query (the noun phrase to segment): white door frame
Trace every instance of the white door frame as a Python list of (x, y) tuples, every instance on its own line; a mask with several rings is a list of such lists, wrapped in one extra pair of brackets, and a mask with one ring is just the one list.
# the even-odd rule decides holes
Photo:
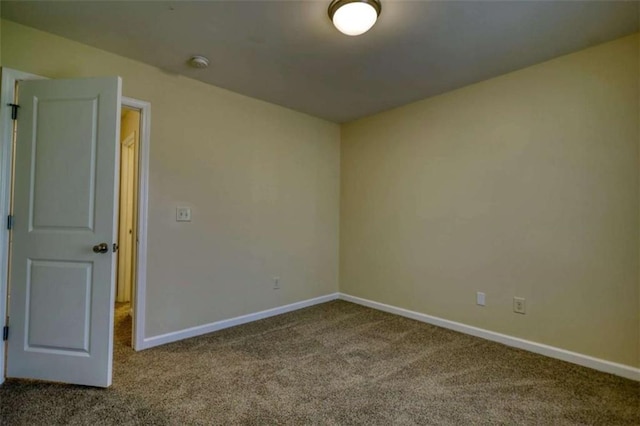
[[(2, 327), (6, 324), (9, 257), (9, 243), (10, 233), (6, 225), (7, 219), (11, 212), (13, 144), (14, 123), (11, 117), (12, 110), (7, 104), (14, 103), (16, 83), (21, 80), (46, 79), (44, 77), (8, 68), (2, 67), (0, 95), (0, 323)], [(140, 133), (138, 199), (137, 271), (135, 287), (133, 328), (132, 333), (132, 347), (136, 350), (144, 349), (145, 314), (146, 308), (147, 229), (149, 158), (150, 132), (150, 103), (122, 96), (122, 105), (137, 110), (141, 112), (141, 126)], [(2, 342), (0, 349), (0, 384), (4, 383), (6, 367), (6, 342)]]

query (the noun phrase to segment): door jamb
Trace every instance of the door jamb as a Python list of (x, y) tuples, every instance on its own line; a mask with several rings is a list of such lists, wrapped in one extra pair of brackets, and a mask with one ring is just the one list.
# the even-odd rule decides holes
[[(0, 326), (6, 325), (9, 254), (9, 242), (10, 234), (5, 222), (11, 213), (11, 193), (14, 123), (11, 117), (11, 109), (7, 104), (14, 102), (16, 83), (22, 80), (47, 79), (44, 77), (8, 68), (2, 66), (1, 71), (0, 102)], [(120, 104), (141, 111), (140, 145), (139, 151), (138, 214), (137, 259), (136, 272), (134, 318), (132, 334), (132, 345), (134, 350), (144, 350), (144, 343), (146, 296), (147, 239), (148, 194), (150, 127), (150, 103), (122, 96)], [(6, 341), (0, 345), (0, 385), (4, 382), (6, 375)], [(115, 281), (113, 291), (115, 291)]]

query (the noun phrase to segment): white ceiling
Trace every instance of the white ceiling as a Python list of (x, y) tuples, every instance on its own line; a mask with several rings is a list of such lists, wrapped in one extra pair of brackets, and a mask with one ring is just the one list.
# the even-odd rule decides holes
[[(1, 9), (2, 17), (154, 65), (169, 72), (182, 74), (208, 83), (336, 122), (346, 122), (505, 73), (638, 31), (639, 2), (550, 1), (418, 1), (382, 0), (382, 14), (373, 29), (360, 37), (349, 37), (337, 32), (327, 17), (328, 0), (280, 1), (94, 1), (74, 2), (52, 1), (3, 1)], [(191, 54), (202, 54), (210, 58), (211, 66), (205, 70), (190, 69), (185, 62)]]

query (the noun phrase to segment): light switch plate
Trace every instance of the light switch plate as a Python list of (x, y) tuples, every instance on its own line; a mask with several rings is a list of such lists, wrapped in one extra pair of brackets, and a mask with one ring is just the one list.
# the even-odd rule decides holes
[(177, 207), (176, 212), (176, 221), (179, 222), (190, 222), (191, 220), (191, 209), (187, 207)]

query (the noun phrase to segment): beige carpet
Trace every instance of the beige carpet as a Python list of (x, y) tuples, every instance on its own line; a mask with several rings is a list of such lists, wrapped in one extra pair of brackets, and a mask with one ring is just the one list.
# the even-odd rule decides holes
[(126, 315), (126, 306), (118, 308), (113, 386), (107, 390), (9, 379), (0, 389), (0, 425), (12, 425), (203, 424), (355, 424), (378, 425), (470, 424), (600, 424), (605, 425), (640, 424), (640, 384), (613, 376), (341, 301), (336, 301), (277, 317), (137, 353), (130, 350), (130, 320)]

